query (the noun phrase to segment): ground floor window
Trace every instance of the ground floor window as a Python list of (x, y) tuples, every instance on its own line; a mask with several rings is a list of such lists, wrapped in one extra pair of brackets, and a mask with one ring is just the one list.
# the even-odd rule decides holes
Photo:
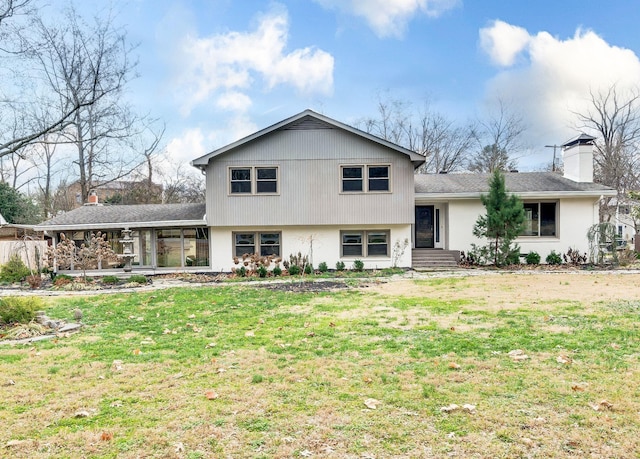
[[(131, 236), (133, 240), (132, 246), (135, 257), (131, 264), (138, 267), (174, 267), (209, 266), (209, 241), (208, 228), (202, 227), (187, 228), (140, 229), (132, 231)], [(94, 231), (77, 231), (68, 233), (68, 237), (72, 238), (78, 247), (90, 239), (92, 234), (105, 234), (109, 245), (118, 255), (123, 252), (122, 242), (123, 237), (121, 230), (96, 230)], [(101, 268), (115, 268), (123, 266), (123, 263), (113, 262), (106, 266)], [(69, 269), (69, 267), (60, 267), (60, 269)]]
[(209, 253), (208, 228), (163, 228), (155, 231), (156, 239), (156, 266), (162, 267), (209, 266)]
[(523, 230), (520, 236), (557, 237), (557, 220), (558, 202), (524, 202), (525, 220)]
[(341, 231), (341, 257), (389, 257), (389, 231), (383, 230), (362, 230), (346, 231)]
[(261, 256), (281, 256), (281, 232), (235, 232), (233, 235), (233, 241), (234, 245), (233, 250), (234, 256), (241, 257), (246, 254), (249, 255), (258, 254)]

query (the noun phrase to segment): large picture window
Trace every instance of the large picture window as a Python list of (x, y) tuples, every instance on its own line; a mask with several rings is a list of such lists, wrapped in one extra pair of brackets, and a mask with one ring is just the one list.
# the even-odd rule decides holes
[(341, 231), (341, 255), (344, 257), (389, 257), (389, 231), (381, 230), (371, 230), (369, 231), (359, 230), (353, 231)]
[(233, 252), (235, 257), (241, 257), (246, 254), (251, 255), (257, 253), (261, 256), (280, 256), (281, 252), (281, 233), (277, 232), (238, 232), (233, 234), (234, 246)]
[(341, 166), (341, 191), (346, 193), (351, 192), (386, 192), (390, 191), (390, 165), (359, 165), (355, 166)]
[(557, 237), (557, 202), (530, 202), (524, 203), (525, 219), (524, 227), (521, 236), (548, 237)]
[(233, 167), (229, 169), (230, 173), (230, 194), (278, 194), (278, 167)]

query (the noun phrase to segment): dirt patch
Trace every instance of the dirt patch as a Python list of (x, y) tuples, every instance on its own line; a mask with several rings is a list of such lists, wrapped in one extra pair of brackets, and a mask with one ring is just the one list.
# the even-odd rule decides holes
[(258, 286), (273, 291), (290, 292), (294, 292), (298, 293), (303, 292), (320, 292), (333, 291), (350, 288), (346, 283), (338, 281), (308, 281), (304, 282), (293, 282), (267, 283)]
[(453, 277), (425, 277), (417, 279), (408, 279), (369, 286), (368, 291), (390, 296), (419, 297), (437, 298), (443, 301), (464, 299), (478, 302), (478, 306), (485, 310), (498, 310), (518, 307), (525, 302), (534, 304), (540, 309), (555, 308), (563, 303), (569, 306), (573, 304), (589, 305), (601, 302), (619, 301), (623, 291), (625, 300), (640, 300), (640, 273), (614, 273), (550, 272), (541, 274), (535, 273), (503, 273), (480, 275), (471, 275), (457, 274)]

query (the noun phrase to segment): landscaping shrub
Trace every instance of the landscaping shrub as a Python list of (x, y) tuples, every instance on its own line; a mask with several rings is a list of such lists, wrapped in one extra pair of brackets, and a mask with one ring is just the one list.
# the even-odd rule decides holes
[(120, 279), (117, 276), (113, 275), (107, 275), (102, 278), (102, 283), (105, 284), (110, 285), (114, 285), (120, 283)]
[(272, 271), (272, 274), (275, 276), (280, 276), (282, 274), (282, 270), (279, 266), (275, 266)]
[(354, 261), (352, 271), (361, 272), (364, 270), (364, 262), (358, 259)]
[(336, 264), (336, 270), (339, 271), (344, 271), (345, 269), (345, 263), (341, 261), (338, 261)]
[(6, 264), (4, 264), (0, 270), (0, 282), (13, 283), (20, 282), (30, 275), (30, 271), (24, 263), (19, 255), (15, 254), (10, 257), (10, 258)]
[(306, 264), (304, 268), (304, 274), (309, 275), (313, 274), (313, 266), (310, 264)]
[(26, 277), (26, 280), (29, 285), (31, 289), (36, 289), (41, 287), (42, 283), (42, 278), (40, 273), (35, 273), (37, 274), (30, 275)]
[(300, 274), (301, 270), (301, 268), (297, 265), (290, 265), (288, 269), (289, 274), (292, 275), (296, 275)]
[(7, 297), (3, 298), (0, 298), (0, 322), (7, 324), (13, 324), (18, 323), (25, 324), (31, 322), (35, 317), (35, 312), (38, 310), (43, 309), (43, 301), (37, 297)]
[(553, 250), (552, 250), (550, 254), (546, 256), (546, 263), (552, 265), (558, 265), (562, 264), (562, 257), (557, 253)]
[(582, 254), (576, 249), (569, 248), (566, 254), (563, 254), (563, 259), (565, 263), (569, 263), (576, 266), (582, 264), (586, 263), (588, 261), (588, 257), (586, 253)]
[(260, 278), (265, 278), (267, 275), (268, 271), (265, 266), (262, 266), (262, 265), (257, 268), (257, 274), (258, 274)]
[(146, 276), (142, 275), (134, 275), (130, 277), (129, 276), (128, 282), (131, 283), (143, 284), (147, 284), (148, 280), (147, 280)]
[(57, 274), (53, 282), (53, 285), (57, 287), (67, 285), (73, 282), (73, 277), (65, 274)]
[(540, 255), (536, 252), (532, 251), (527, 254), (525, 259), (527, 265), (537, 265), (539, 264), (541, 259)]
[(326, 273), (328, 271), (328, 267), (326, 262), (321, 262), (318, 266), (318, 270), (322, 273)]

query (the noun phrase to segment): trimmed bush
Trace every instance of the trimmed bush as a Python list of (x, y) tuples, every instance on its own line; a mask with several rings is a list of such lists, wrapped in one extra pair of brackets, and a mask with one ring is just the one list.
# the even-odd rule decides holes
[(339, 271), (344, 271), (345, 269), (345, 263), (342, 261), (338, 261), (336, 264), (336, 270)]
[(318, 266), (318, 270), (322, 273), (324, 273), (328, 271), (328, 267), (326, 262), (321, 262)]
[(310, 264), (306, 264), (304, 268), (304, 274), (309, 275), (313, 274), (313, 266)]
[(129, 283), (146, 284), (148, 283), (146, 276), (142, 275), (132, 275), (128, 280)]
[(289, 274), (292, 275), (296, 275), (300, 274), (301, 270), (301, 268), (297, 265), (290, 265), (288, 269)]
[(265, 278), (267, 275), (268, 271), (265, 266), (262, 266), (262, 265), (257, 268), (257, 273), (260, 278)]
[(35, 317), (35, 311), (43, 309), (44, 305), (43, 301), (37, 297), (6, 297), (4, 298), (0, 298), (0, 322), (7, 324), (14, 324), (18, 323), (22, 324), (26, 324), (32, 321)]
[(108, 276), (104, 276), (101, 281), (102, 281), (103, 284), (112, 285), (114, 285), (120, 283), (121, 280), (116, 276), (112, 275), (106, 275)]
[(541, 259), (540, 255), (537, 252), (533, 251), (527, 254), (525, 259), (528, 266), (529, 265), (537, 265), (539, 264)]
[(0, 270), (0, 282), (12, 283), (19, 282), (23, 280), (29, 275), (31, 274), (29, 270), (22, 260), (20, 256), (15, 254), (10, 257), (7, 263), (2, 266)]
[(358, 259), (354, 261), (352, 271), (361, 272), (364, 270), (364, 262)]
[(546, 256), (546, 263), (552, 265), (558, 265), (562, 264), (562, 257), (557, 253), (553, 250), (552, 250), (550, 254)]
[(279, 266), (275, 266), (272, 271), (273, 276), (281, 276), (282, 274), (282, 270)]

